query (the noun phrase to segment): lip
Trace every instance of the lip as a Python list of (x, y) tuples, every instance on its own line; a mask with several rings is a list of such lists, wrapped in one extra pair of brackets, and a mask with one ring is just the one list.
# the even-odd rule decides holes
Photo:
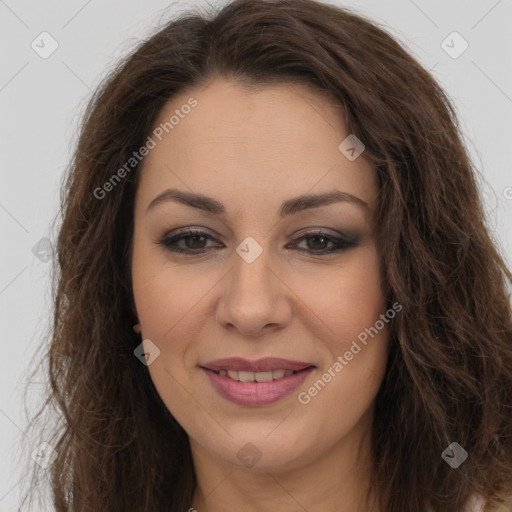
[[(224, 398), (235, 404), (243, 406), (262, 406), (276, 402), (290, 394), (301, 385), (308, 376), (316, 367), (312, 364), (276, 358), (267, 358), (252, 362), (241, 358), (230, 358), (217, 360), (200, 366), (201, 370), (206, 374), (213, 388)], [(240, 382), (214, 372), (220, 370), (269, 371), (274, 369), (284, 369), (293, 370), (297, 373), (267, 382)]]
[(284, 359), (282, 358), (263, 358), (258, 360), (252, 361), (242, 358), (224, 358), (205, 363), (200, 365), (203, 368), (215, 371), (225, 370), (246, 371), (258, 372), (269, 371), (276, 369), (299, 371), (314, 365), (307, 362), (302, 362)]

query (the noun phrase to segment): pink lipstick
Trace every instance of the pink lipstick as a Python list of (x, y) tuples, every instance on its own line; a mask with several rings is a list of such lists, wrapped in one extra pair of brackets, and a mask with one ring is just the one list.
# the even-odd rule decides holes
[(247, 360), (242, 358), (225, 358), (201, 364), (200, 368), (205, 372), (215, 390), (226, 399), (239, 405), (248, 406), (261, 406), (275, 402), (290, 394), (303, 383), (306, 378), (316, 367), (310, 363), (295, 361), (279, 358), (265, 358), (254, 361)]

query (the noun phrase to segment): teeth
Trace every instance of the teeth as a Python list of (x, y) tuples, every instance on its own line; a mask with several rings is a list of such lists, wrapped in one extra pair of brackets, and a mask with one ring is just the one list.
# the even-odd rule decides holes
[(267, 382), (291, 375), (296, 372), (291, 370), (277, 369), (276, 370), (260, 372), (243, 371), (225, 370), (221, 370), (217, 373), (222, 376), (226, 376), (234, 380), (245, 382)]
[(254, 377), (255, 375), (255, 380), (258, 382), (268, 382), (273, 380), (273, 372), (271, 371), (268, 371), (264, 372), (255, 372)]
[(249, 382), (253, 381), (255, 376), (255, 372), (243, 371), (239, 371), (239, 380), (242, 382)]
[(285, 374), (285, 370), (277, 369), (279, 370), (274, 370), (272, 371), (272, 375), (273, 379), (277, 379), (282, 378)]

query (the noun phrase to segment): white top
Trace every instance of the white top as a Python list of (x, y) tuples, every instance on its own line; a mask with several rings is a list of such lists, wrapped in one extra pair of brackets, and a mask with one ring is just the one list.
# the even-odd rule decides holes
[[(469, 499), (466, 506), (465, 511), (466, 512), (484, 512), (484, 508), (485, 502), (481, 496), (479, 495), (473, 494)], [(428, 512), (436, 512), (431, 508), (429, 507)]]
[(480, 495), (473, 495), (468, 502), (467, 512), (483, 512), (484, 510), (485, 501), (483, 499)]

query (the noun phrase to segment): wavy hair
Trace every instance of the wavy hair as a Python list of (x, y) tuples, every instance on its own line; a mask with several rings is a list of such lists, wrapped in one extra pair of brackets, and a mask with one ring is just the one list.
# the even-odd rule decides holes
[[(184, 511), (190, 507), (196, 483), (187, 434), (159, 398), (148, 372), (132, 353), (141, 340), (131, 327), (136, 321), (130, 274), (135, 191), (140, 163), (102, 200), (94, 193), (144, 144), (162, 107), (178, 93), (204, 86), (219, 76), (254, 88), (281, 83), (312, 85), (343, 106), (346, 128), (366, 144), (364, 156), (375, 166), (380, 190), (375, 220), (382, 279), (388, 301), (401, 303), (403, 310), (391, 323), (388, 366), (376, 399), (372, 441), (372, 494), (385, 512), (463, 511), (471, 495), (478, 492), (492, 507), (511, 505), (512, 483), (512, 312), (507, 288), (512, 277), (487, 229), (477, 183), (477, 171), (469, 157), (453, 105), (438, 83), (385, 29), (351, 10), (311, 0), (236, 0), (213, 12), (196, 8), (167, 22), (112, 69), (93, 95), (83, 117), (78, 142), (62, 188), (60, 215), (62, 220), (58, 234), (52, 284), (53, 320), (41, 362), (47, 370), (49, 383), (45, 403), (38, 412), (53, 408), (59, 419), (46, 439), (57, 453), (47, 472), (53, 508), (58, 512), (101, 512)], [(470, 455), (456, 471), (441, 458), (442, 451), (456, 440)], [(36, 489), (37, 476), (31, 477), (30, 494)]]

